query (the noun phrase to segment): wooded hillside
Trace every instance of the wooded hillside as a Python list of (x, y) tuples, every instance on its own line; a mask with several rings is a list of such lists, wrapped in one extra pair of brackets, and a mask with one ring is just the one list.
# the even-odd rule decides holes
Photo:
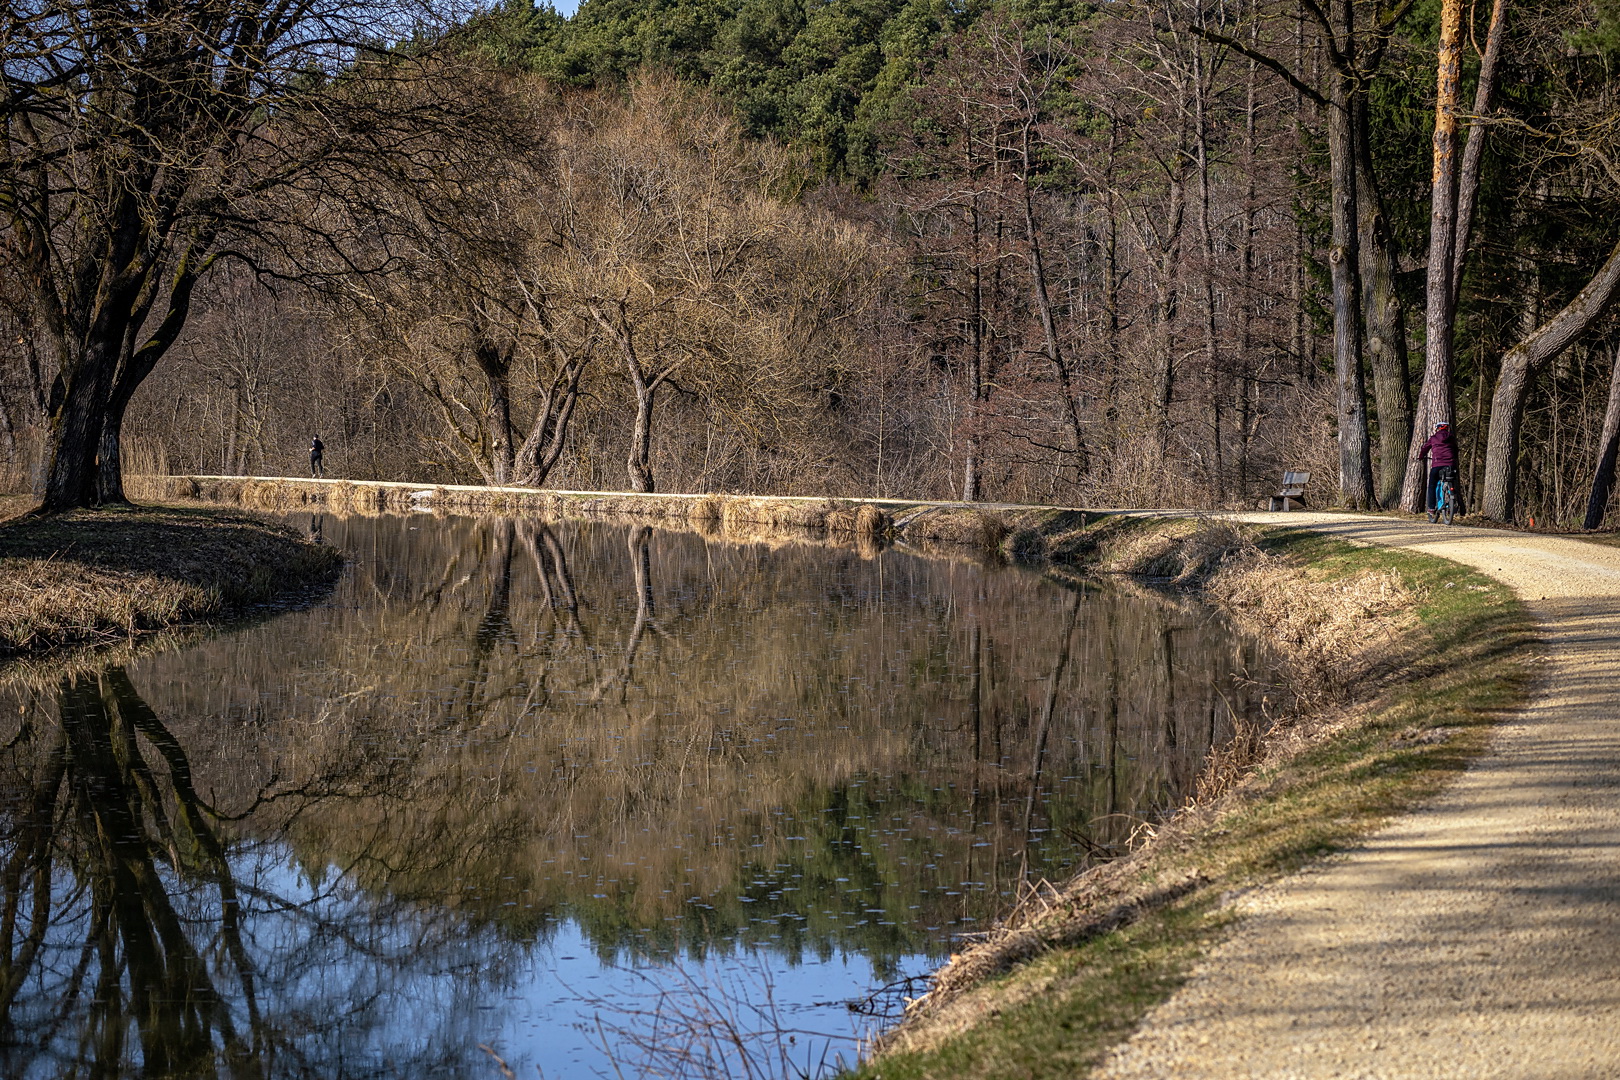
[(89, 38), (72, 4), (7, 15), (5, 132), (0, 445), (12, 487), (34, 485), (55, 506), (119, 498), (119, 471), (301, 473), (318, 435), (332, 476), (586, 488), (862, 495), (1123, 506), (1254, 506), (1288, 467), (1311, 470), (1313, 502), (1422, 508), (1421, 443), (1439, 420), (1455, 424), (1468, 508), (1498, 519), (1595, 526), (1609, 505), (1620, 426), (1620, 325), (1609, 311), (1620, 276), (1620, 130), (1616, 101), (1620, 6), (1612, 0), (1300, 0), (945, 3), (937, 0), (588, 0), (571, 19), (524, 3), (426, 19), (378, 7), (336, 7), (281, 29), (254, 0), (129, 9)]

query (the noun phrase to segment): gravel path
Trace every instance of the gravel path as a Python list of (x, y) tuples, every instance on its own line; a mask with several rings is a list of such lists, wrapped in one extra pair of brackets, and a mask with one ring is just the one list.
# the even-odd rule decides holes
[(1343, 515), (1243, 515), (1246, 520), (1306, 525), (1354, 541), (1405, 547), (1470, 565), (1514, 588), (1537, 618), (1550, 648), (1544, 678), (1523, 715), (1500, 727), (1491, 750), (1428, 808), (1395, 821), (1357, 849), (1307, 874), (1258, 891), (1236, 902), (1245, 920), (1095, 1074), (1107, 1078), (1273, 1078), (1620, 1078), (1620, 550), (1570, 539)]

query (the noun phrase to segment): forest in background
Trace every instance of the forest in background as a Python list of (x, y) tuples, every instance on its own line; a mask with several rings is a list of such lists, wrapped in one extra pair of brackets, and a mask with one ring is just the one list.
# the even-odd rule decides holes
[(1313, 502), (1417, 507), (1412, 448), (1439, 418), (1456, 423), (1465, 494), (1491, 517), (1592, 526), (1608, 506), (1620, 425), (1620, 328), (1609, 311), (1620, 277), (1616, 86), (1620, 8), (1613, 0), (1119, 0), (1098, 4), (916, 0), (587, 0), (571, 19), (517, 0), (488, 11), (310, 5), (284, 28), (255, 0), (134, 9), (87, 37), (71, 3), (9, 13), (0, 202), (9, 217), (0, 282), (0, 446), (12, 487), (34, 487), (54, 506), (118, 499), (122, 472), (300, 474), (311, 436), (323, 438), (329, 476), (572, 488), (850, 495), (1123, 506), (1253, 506), (1289, 467), (1311, 470)]

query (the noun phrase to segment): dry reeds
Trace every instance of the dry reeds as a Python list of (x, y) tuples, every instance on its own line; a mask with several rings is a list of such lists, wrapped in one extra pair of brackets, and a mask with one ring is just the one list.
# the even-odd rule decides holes
[[(1205, 880), (1196, 872), (1182, 872), (1166, 879), (1144, 880), (1138, 859), (1130, 857), (1093, 867), (1060, 888), (1048, 886), (1031, 888), (1016, 908), (993, 930), (946, 961), (927, 992), (907, 1006), (907, 1022), (878, 1041), (882, 1053), (907, 1051), (917, 1030), (916, 1019), (927, 1013), (931, 1021), (929, 1034), (937, 1038), (940, 1029), (965, 1028), (977, 1020), (976, 1015), (950, 1016), (966, 992), (1055, 947), (1070, 946), (1101, 936), (1137, 921), (1144, 913), (1160, 908), (1196, 890)], [(1018, 999), (1003, 995), (998, 1004), (1003, 1008), (1016, 1004)]]
[(1291, 683), (1333, 696), (1378, 665), (1397, 642), (1400, 634), (1414, 623), (1413, 609), (1418, 599), (1395, 569), (1368, 570), (1337, 580), (1317, 580), (1279, 558), (1253, 550), (1232, 558), (1204, 584), (1204, 591), (1247, 630), (1264, 636), (1282, 651), (1295, 676)]

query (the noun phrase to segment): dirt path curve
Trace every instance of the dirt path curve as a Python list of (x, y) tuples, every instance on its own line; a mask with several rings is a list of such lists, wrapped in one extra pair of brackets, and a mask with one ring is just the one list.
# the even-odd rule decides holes
[(1095, 1074), (1110, 1079), (1289, 1078), (1620, 1078), (1620, 550), (1570, 539), (1332, 514), (1255, 515), (1245, 520), (1307, 525), (1352, 541), (1405, 547), (1467, 564), (1515, 588), (1538, 619), (1550, 648), (1544, 676), (1525, 713), (1499, 729), (1492, 750), (1428, 808), (1395, 821), (1356, 850), (1313, 871), (1236, 901), (1245, 921)]

